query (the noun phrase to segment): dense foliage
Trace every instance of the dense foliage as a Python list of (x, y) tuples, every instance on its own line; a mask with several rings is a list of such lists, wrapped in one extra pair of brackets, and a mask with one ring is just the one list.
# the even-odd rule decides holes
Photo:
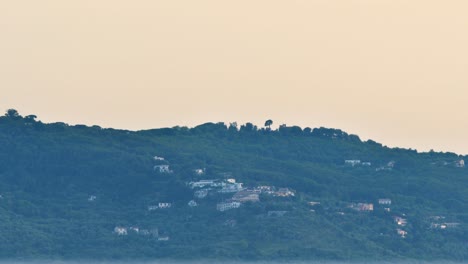
[[(272, 121), (268, 120), (263, 129), (248, 123), (239, 127), (235, 124), (209, 123), (192, 128), (178, 127), (134, 132), (82, 125), (70, 126), (64, 123), (43, 124), (33, 115), (23, 117), (14, 110), (9, 110), (0, 120), (0, 258), (123, 259), (150, 258), (203, 259), (389, 259), (401, 258), (466, 260), (468, 256), (468, 181), (467, 170), (455, 163), (466, 158), (452, 153), (418, 153), (413, 150), (386, 147), (371, 140), (363, 142), (358, 137), (335, 129), (280, 126), (277, 130), (270, 129)], [(291, 188), (296, 196), (280, 197), (260, 194), (260, 202), (243, 204), (240, 208), (221, 212), (216, 210), (216, 204), (229, 198), (227, 194), (212, 192), (204, 199), (194, 199), (194, 191), (186, 184), (193, 180), (234, 178), (248, 188), (263, 185)], [(118, 235), (113, 229), (119, 226), (159, 231), (157, 236), (128, 231), (127, 235)], [(349, 204), (373, 202), (374, 210), (363, 212), (351, 209)], [(160, 202), (172, 203), (172, 208), (150, 211), (147, 207)], [(344, 160), (359, 160), (369, 162), (366, 166), (347, 166)], [(377, 203), (378, 198), (392, 199), (391, 210)], [(395, 223), (394, 216), (404, 217), (409, 223), (402, 228)], [(153, 167), (162, 164), (170, 166), (171, 173), (161, 173)], [(193, 199), (199, 205), (191, 208), (186, 204)], [(285, 211), (285, 215), (273, 216), (271, 211)], [(395, 229), (404, 229), (407, 233), (404, 238)], [(446, 223), (458, 223), (447, 228), (439, 228)], [(203, 175), (193, 172), (203, 167)], [(154, 160), (155, 156), (164, 157), (164, 160)], [(310, 201), (321, 202), (312, 207)]]

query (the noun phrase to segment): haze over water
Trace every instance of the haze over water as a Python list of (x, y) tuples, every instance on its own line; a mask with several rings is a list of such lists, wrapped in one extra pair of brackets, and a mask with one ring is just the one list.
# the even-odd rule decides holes
[(48, 263), (53, 264), (199, 264), (212, 263), (235, 264), (455, 264), (468, 263), (468, 262), (435, 261), (365, 261), (315, 261), (260, 261), (253, 262), (243, 261), (217, 261), (213, 260), (201, 261), (179, 261), (161, 260), (159, 261), (6, 261), (0, 262), (0, 264), (44, 264)]

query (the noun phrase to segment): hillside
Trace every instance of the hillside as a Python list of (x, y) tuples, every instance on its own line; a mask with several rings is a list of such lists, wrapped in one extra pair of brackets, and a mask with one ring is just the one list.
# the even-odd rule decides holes
[(60, 123), (44, 124), (32, 115), (23, 117), (15, 111), (8, 111), (0, 120), (0, 258), (115, 259), (145, 259), (160, 258), (183, 259), (331, 259), (335, 260), (370, 259), (439, 259), (468, 260), (468, 172), (464, 165), (466, 157), (450, 153), (419, 153), (413, 150), (386, 147), (371, 140), (363, 142), (358, 137), (336, 129), (319, 128), (315, 129), (283, 126), (276, 130), (256, 127), (249, 123), (239, 127), (235, 124), (209, 123), (192, 128), (180, 127), (138, 131), (117, 130)]

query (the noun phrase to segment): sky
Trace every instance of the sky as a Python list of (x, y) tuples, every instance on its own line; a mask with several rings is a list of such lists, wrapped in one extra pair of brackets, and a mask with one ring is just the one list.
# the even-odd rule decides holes
[(234, 1), (212, 0), (131, 0), (17, 0), (0, 2), (0, 111), (15, 107), (23, 115), (36, 114), (42, 122), (64, 122), (136, 130), (180, 125), (192, 127), (205, 122), (251, 122), (261, 127), (268, 118), (277, 126), (283, 124), (305, 127), (329, 127), (342, 129), (366, 139), (372, 139), (388, 146), (410, 148), (422, 151), (435, 150), (468, 154), (468, 123), (466, 119), (468, 98), (468, 0), (282, 0), (238, 0)]

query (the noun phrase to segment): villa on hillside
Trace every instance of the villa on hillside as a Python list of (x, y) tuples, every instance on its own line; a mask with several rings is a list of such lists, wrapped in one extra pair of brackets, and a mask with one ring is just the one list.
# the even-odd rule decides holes
[(391, 205), (392, 202), (391, 199), (385, 198), (381, 198), (383, 199), (378, 199), (378, 204), (383, 205)]
[(159, 161), (163, 161), (166, 159), (162, 158), (164, 157), (154, 156), (154, 160)]
[(216, 180), (199, 180), (201, 181), (193, 182), (188, 183), (191, 188), (202, 188), (206, 186), (215, 187), (216, 187), (220, 184), (216, 182), (218, 181)]
[(257, 192), (249, 190), (244, 190), (236, 193), (232, 198), (233, 201), (244, 202), (259, 202), (259, 195)]
[(205, 174), (205, 169), (195, 169), (194, 172), (195, 174), (200, 176), (201, 175)]
[(361, 161), (359, 160), (345, 160), (345, 164), (348, 165), (353, 166), (353, 167), (357, 165), (360, 165), (361, 163)]
[(406, 226), (407, 224), (407, 219), (397, 216), (394, 216), (394, 220), (398, 225), (402, 226)]
[(363, 212), (368, 211), (373, 211), (374, 209), (374, 205), (371, 203), (353, 203), (348, 206), (348, 207), (355, 210)]
[(398, 229), (396, 230), (398, 235), (403, 238), (406, 238), (406, 236), (408, 233), (407, 231), (400, 229)]
[(225, 211), (232, 209), (239, 208), (241, 205), (241, 203), (237, 201), (226, 201), (224, 202), (218, 203), (216, 207), (217, 210), (222, 212)]
[(240, 191), (244, 190), (243, 185), (243, 183), (231, 183), (227, 184), (220, 190), (217, 192), (226, 193), (231, 193)]
[(116, 235), (123, 236), (128, 235), (128, 233), (127, 228), (118, 226), (117, 225), (114, 229), (114, 233), (118, 234)]
[(169, 165), (155, 165), (153, 168), (154, 170), (159, 172), (160, 173), (172, 173), (172, 171), (170, 169)]

